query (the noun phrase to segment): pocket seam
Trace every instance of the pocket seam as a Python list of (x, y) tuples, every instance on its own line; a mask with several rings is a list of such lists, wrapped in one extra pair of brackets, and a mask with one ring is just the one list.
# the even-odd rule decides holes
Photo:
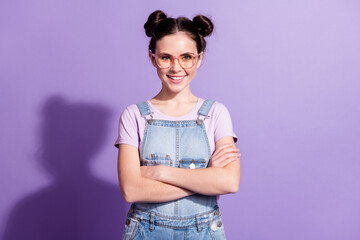
[[(135, 224), (136, 224), (133, 230), (132, 234), (129, 239), (130, 240), (134, 239), (135, 236), (138, 230), (139, 222), (137, 221), (135, 221)], [(134, 221), (133, 219), (130, 221)]]
[(173, 160), (169, 159), (153, 159), (149, 160), (147, 159), (143, 159), (141, 160), (142, 164), (147, 164), (144, 166), (146, 166), (150, 163), (152, 165), (166, 165), (171, 166), (173, 162)]

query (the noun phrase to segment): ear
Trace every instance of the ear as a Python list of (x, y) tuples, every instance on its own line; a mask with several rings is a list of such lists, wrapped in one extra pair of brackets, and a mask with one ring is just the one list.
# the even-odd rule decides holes
[(150, 50), (149, 52), (149, 57), (153, 65), (153, 66), (157, 68), (157, 66), (155, 58), (153, 55), (153, 54)]
[(197, 67), (197, 69), (200, 67), (203, 57), (204, 52), (201, 52), (198, 58)]

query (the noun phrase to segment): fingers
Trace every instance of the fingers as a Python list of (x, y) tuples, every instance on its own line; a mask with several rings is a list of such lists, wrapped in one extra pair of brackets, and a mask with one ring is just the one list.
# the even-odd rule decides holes
[(213, 157), (218, 157), (216, 156), (222, 155), (228, 153), (234, 152), (238, 153), (239, 149), (238, 148), (237, 149), (235, 145), (230, 143), (231, 144), (225, 144), (221, 146), (217, 149), (215, 151), (213, 154)]
[(219, 152), (215, 154), (211, 157), (214, 161), (220, 158), (220, 159), (223, 158), (234, 156), (238, 154), (239, 154), (238, 149), (225, 149), (221, 151), (219, 151)]
[(235, 153), (237, 154), (229, 154), (225, 156), (214, 161), (214, 164), (213, 162), (212, 166), (223, 167), (230, 163), (231, 162), (235, 161), (240, 159), (241, 154), (239, 153)]
[(239, 153), (239, 149), (232, 143), (228, 143), (222, 145), (215, 150), (210, 160), (209, 166), (220, 167), (226, 166), (229, 163), (239, 159), (241, 154)]
[(228, 158), (219, 163), (220, 168), (221, 167), (225, 167), (226, 165), (239, 159), (238, 157), (231, 157), (233, 158)]
[(219, 155), (215, 157), (214, 156), (210, 159), (210, 163), (209, 166), (220, 167), (222, 167), (233, 161), (241, 159), (240, 158), (241, 154), (237, 152), (228, 152), (230, 153), (225, 153), (221, 155)]
[(232, 162), (240, 160), (239, 159), (239, 157), (234, 157), (232, 158), (228, 158), (221, 162), (220, 165), (221, 167), (225, 167), (227, 165)]
[(230, 156), (224, 159), (219, 163), (223, 166), (224, 166), (232, 162), (240, 159), (241, 154), (239, 153), (235, 154), (234, 156)]

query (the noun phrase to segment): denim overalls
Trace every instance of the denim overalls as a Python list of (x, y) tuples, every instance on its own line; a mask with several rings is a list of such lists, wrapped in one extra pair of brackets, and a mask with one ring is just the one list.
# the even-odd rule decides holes
[[(220, 213), (217, 203), (216, 196), (208, 196), (199, 194), (196, 194), (179, 199), (167, 202), (157, 203), (145, 203), (141, 202), (133, 203), (130, 209), (127, 217), (123, 239), (225, 239), (225, 236)], [(145, 131), (140, 151), (140, 160), (142, 166), (164, 165), (174, 167), (191, 169), (206, 168), (208, 164), (211, 154), (209, 143), (203, 122), (209, 117), (208, 114), (214, 102), (213, 100), (205, 100), (198, 113), (198, 118), (193, 120), (175, 121), (153, 119), (152, 114), (146, 102), (137, 104), (142, 116), (146, 121)]]

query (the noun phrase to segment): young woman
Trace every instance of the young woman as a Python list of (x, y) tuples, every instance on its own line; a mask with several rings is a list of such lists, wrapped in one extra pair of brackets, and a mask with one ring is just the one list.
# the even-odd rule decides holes
[(240, 180), (240, 155), (234, 143), (237, 139), (232, 129), (232, 123), (228, 110), (221, 103), (196, 97), (190, 90), (190, 84), (202, 62), (206, 43), (204, 38), (212, 33), (213, 25), (210, 19), (201, 15), (196, 16), (192, 21), (185, 17), (169, 18), (161, 11), (155, 11), (149, 17), (144, 26), (147, 35), (151, 38), (149, 46), (149, 56), (162, 83), (161, 91), (153, 98), (135, 105), (128, 106), (121, 115), (119, 126), (119, 136), (115, 144), (119, 148), (118, 163), (119, 182), (124, 199), (132, 204), (127, 217), (123, 239), (226, 239), (217, 200), (218, 195), (237, 192)]

